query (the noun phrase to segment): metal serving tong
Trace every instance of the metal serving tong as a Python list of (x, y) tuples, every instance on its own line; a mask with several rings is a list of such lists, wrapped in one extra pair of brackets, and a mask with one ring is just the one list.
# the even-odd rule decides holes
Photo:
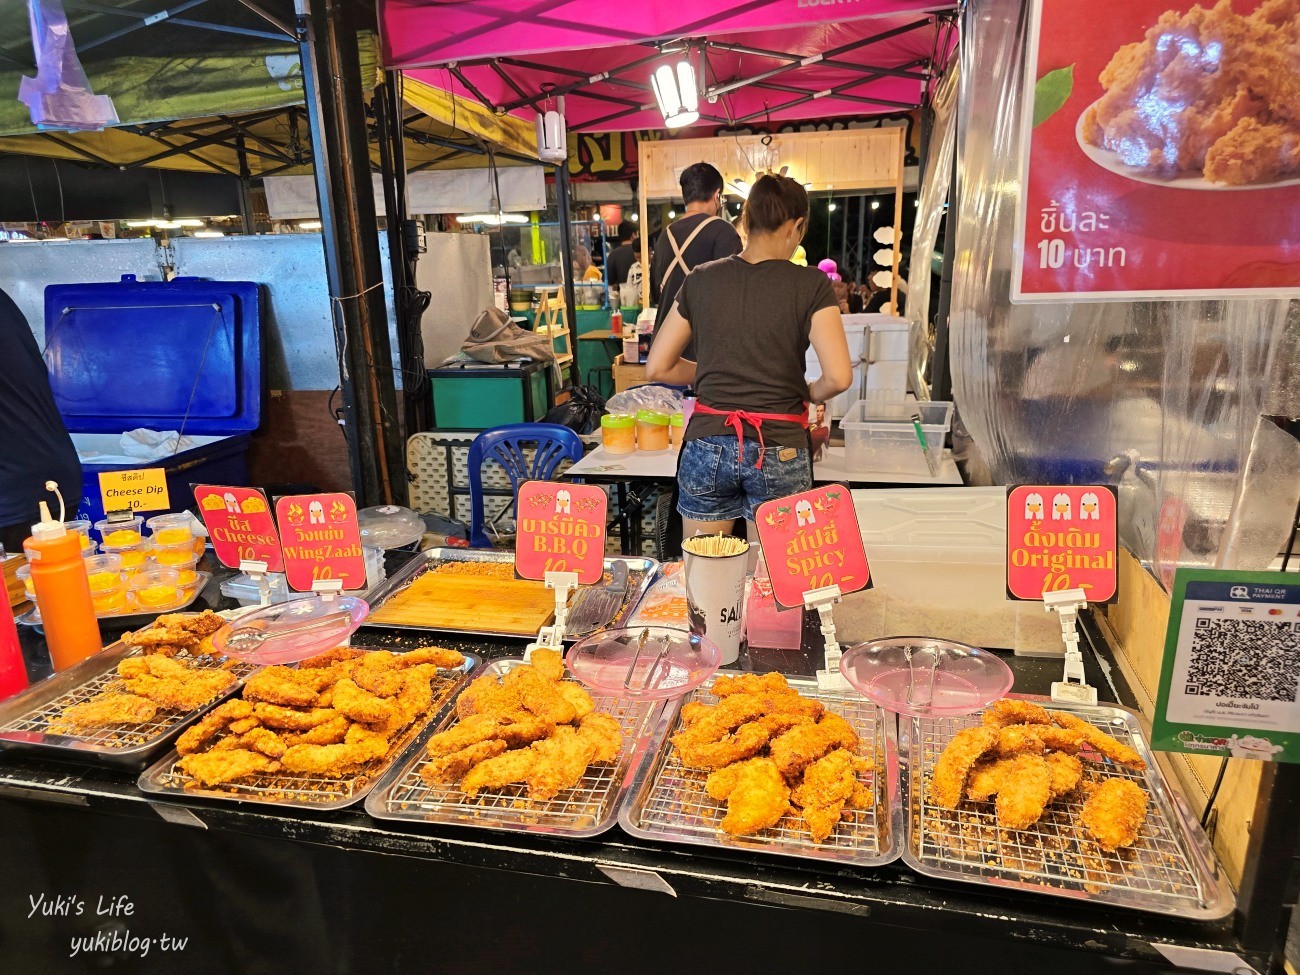
[(226, 646), (240, 653), (251, 653), (259, 650), (266, 641), (297, 635), (315, 630), (349, 625), (352, 618), (348, 612), (338, 612), (307, 620), (284, 622), (277, 621), (270, 623), (260, 621), (246, 624), (236, 624), (225, 641)]

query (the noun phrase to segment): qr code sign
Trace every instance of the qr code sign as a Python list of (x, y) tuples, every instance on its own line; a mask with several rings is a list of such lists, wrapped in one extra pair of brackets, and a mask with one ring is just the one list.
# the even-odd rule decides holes
[(1223, 697), (1263, 701), (1292, 702), (1297, 701), (1297, 688), (1300, 683), (1300, 623), (1276, 620), (1214, 618), (1196, 618), (1185, 690), (1188, 695)]

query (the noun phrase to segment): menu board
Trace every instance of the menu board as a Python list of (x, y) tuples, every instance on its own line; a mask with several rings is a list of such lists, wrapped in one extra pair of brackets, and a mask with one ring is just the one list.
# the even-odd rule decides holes
[(1196, 6), (1192, 0), (1130, 0), (1098, 7), (1073, 0), (1032, 0), (1020, 150), (1021, 184), (1015, 241), (1012, 300), (1043, 301), (1064, 297), (1121, 299), (1243, 295), (1292, 295), (1300, 286), (1300, 129), (1294, 120), (1296, 30), (1258, 0), (1232, 0), (1227, 4)]
[(282, 496), (276, 503), (276, 514), (281, 538), (287, 584), (296, 591), (311, 591), (313, 583), (318, 580), (340, 579), (345, 590), (365, 589), (366, 574), (355, 502), (351, 496), (342, 493)]
[(198, 508), (207, 529), (217, 558), (227, 567), (238, 568), (241, 561), (265, 561), (270, 572), (284, 571), (279, 538), (267, 499), (261, 491), (247, 487), (195, 485), (194, 492)]
[(607, 496), (600, 486), (534, 481), (520, 485), (517, 504), (516, 570), (525, 579), (542, 580), (548, 572), (576, 572), (582, 585), (597, 584), (603, 576)]
[(1045, 592), (1082, 589), (1089, 603), (1104, 603), (1115, 599), (1118, 583), (1117, 556), (1117, 501), (1114, 489), (1106, 485), (1020, 485), (1008, 489), (1007, 534), (1007, 597), (1019, 600), (1041, 600)]
[(804, 592), (836, 585), (843, 594), (860, 590), (868, 585), (870, 574), (861, 534), (849, 489), (840, 484), (833, 484), (761, 504), (756, 511), (756, 523), (775, 600), (785, 608), (803, 607)]

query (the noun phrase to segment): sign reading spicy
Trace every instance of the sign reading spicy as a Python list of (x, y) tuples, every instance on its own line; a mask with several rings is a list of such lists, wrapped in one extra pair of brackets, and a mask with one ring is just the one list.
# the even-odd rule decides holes
[(1084, 590), (1089, 602), (1102, 603), (1114, 600), (1117, 589), (1116, 551), (1117, 547), (1116, 498), (1114, 488), (1103, 485), (1066, 486), (1020, 485), (1008, 490), (1007, 535), (1007, 588), (1010, 599), (1040, 600), (1045, 592), (1078, 588)]
[(607, 497), (599, 486), (532, 481), (520, 486), (517, 506), (516, 570), (522, 578), (542, 580), (547, 572), (576, 572), (582, 585), (598, 583), (603, 575)]
[(271, 572), (284, 571), (279, 538), (266, 497), (254, 488), (198, 485), (194, 489), (197, 504), (219, 560), (228, 567), (237, 568), (241, 561), (264, 561)]
[(775, 598), (780, 605), (790, 608), (802, 606), (804, 592), (836, 585), (845, 593), (865, 589), (869, 579), (869, 570), (859, 527), (849, 490), (841, 485), (832, 484), (786, 498), (765, 502), (756, 510), (756, 523)]

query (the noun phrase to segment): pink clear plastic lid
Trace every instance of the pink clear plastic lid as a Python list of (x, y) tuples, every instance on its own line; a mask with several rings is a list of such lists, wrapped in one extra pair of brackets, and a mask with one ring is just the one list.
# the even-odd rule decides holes
[(340, 645), (358, 628), (368, 615), (369, 607), (365, 601), (351, 596), (339, 596), (329, 599), (311, 595), (268, 606), (239, 617), (213, 635), (213, 644), (218, 653), (249, 662), (265, 665), (293, 663)]
[(684, 630), (661, 626), (647, 626), (603, 631), (576, 643), (570, 648), (566, 660), (568, 668), (580, 681), (598, 693), (616, 697), (649, 700), (662, 700), (678, 697), (698, 687), (710, 678), (720, 665), (721, 652), (712, 641)]
[(980, 710), (1001, 697), (1013, 686), (1013, 676), (1008, 666), (994, 654), (979, 648), (960, 643), (926, 637), (900, 636), (865, 642), (844, 652), (840, 664), (841, 673), (849, 683), (877, 705), (892, 712), (915, 717), (938, 716), (959, 716)]

